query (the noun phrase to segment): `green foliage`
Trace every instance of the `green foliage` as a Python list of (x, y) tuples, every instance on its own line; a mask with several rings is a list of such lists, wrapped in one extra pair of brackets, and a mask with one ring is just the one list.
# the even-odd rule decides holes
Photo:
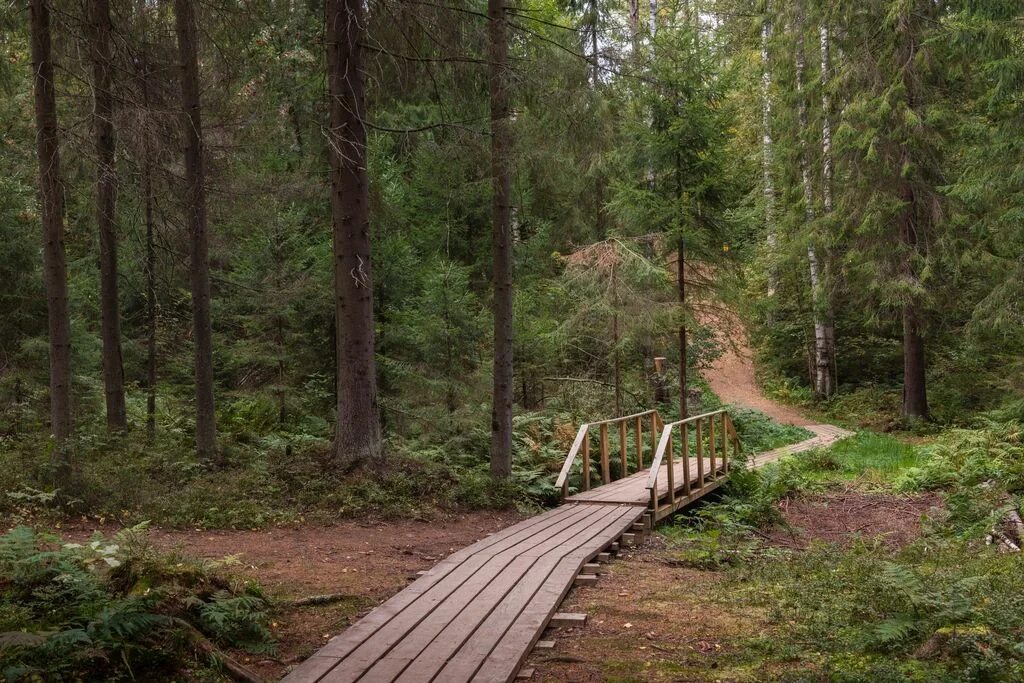
[(763, 452), (811, 438), (813, 434), (800, 427), (780, 423), (773, 420), (763, 413), (752, 409), (732, 407), (730, 411), (738, 435), (745, 451), (749, 453), (756, 453)]
[[(1017, 680), (1024, 671), (1024, 658), (1013, 635), (1023, 622), (1017, 606), (1024, 599), (1019, 582), (1012, 579), (1020, 565), (1014, 558), (957, 544), (930, 541), (914, 546), (895, 556), (881, 546), (859, 545), (850, 550), (822, 547), (803, 553), (748, 565), (742, 572), (744, 584), (729, 587), (742, 600), (768, 609), (776, 631), (771, 637), (753, 637), (748, 645), (769, 659), (800, 659), (814, 664), (809, 675), (844, 681), (904, 681)], [(778, 680), (806, 680), (798, 670), (790, 670)]]
[(129, 680), (169, 676), (186, 665), (195, 630), (219, 644), (259, 652), (272, 652), (273, 644), (266, 623), (266, 605), (254, 586), (235, 587), (215, 573), (217, 565), (158, 553), (146, 542), (144, 527), (125, 530), (108, 541), (98, 534), (86, 543), (64, 543), (55, 535), (38, 534), (26, 527), (18, 527), (0, 537), (0, 669), (7, 680)]

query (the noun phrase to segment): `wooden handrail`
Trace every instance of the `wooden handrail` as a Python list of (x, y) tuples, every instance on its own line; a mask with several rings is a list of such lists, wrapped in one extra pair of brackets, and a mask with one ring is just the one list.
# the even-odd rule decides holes
[[(645, 411), (625, 416), (582, 424), (567, 455), (555, 484), (556, 488), (561, 489), (564, 497), (566, 491), (568, 479), (573, 464), (586, 438), (588, 438), (590, 428), (604, 426), (606, 430), (608, 425), (619, 423), (624, 424), (628, 421), (633, 420), (638, 421), (642, 418), (652, 415), (658, 416), (658, 412), (655, 408)], [(621, 448), (624, 454), (627, 449)]]
[(590, 424), (584, 423), (579, 429), (561, 470), (558, 478), (556, 481), (556, 488), (562, 488), (565, 484), (572, 465), (585, 438), (587, 438)]
[(646, 489), (653, 491), (656, 489), (658, 473), (672, 435), (673, 428), (685, 424), (694, 423), (723, 414), (728, 414), (728, 410), (723, 408), (669, 423), (664, 425), (661, 437), (651, 467), (646, 485)]

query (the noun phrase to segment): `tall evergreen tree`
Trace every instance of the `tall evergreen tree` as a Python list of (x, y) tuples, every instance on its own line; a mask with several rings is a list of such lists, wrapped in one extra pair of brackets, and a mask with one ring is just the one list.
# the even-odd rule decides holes
[(511, 158), (512, 148), (509, 64), (506, 8), (503, 0), (488, 0), (489, 70), (489, 86), (491, 134), (492, 217), (494, 348), (490, 467), (492, 476), (505, 479), (512, 473), (512, 408), (514, 396), (513, 371), (513, 242), (512, 229)]
[(99, 234), (100, 252), (99, 256), (101, 289), (100, 297), (103, 377), (105, 390), (107, 428), (111, 431), (124, 431), (127, 427), (121, 341), (121, 319), (118, 274), (118, 245), (116, 207), (117, 177), (115, 158), (116, 149), (112, 76), (114, 69), (111, 44), (112, 27), (108, 0), (91, 0), (89, 8), (91, 29), (90, 44), (93, 78), (94, 104), (93, 119), (97, 165), (96, 196), (96, 220)]
[(221, 460), (216, 444), (216, 422), (214, 398), (210, 277), (205, 177), (206, 164), (200, 100), (200, 79), (195, 5), (189, 0), (175, 0), (175, 23), (181, 71), (182, 123), (185, 146), (184, 160), (185, 188), (185, 207), (189, 232), (190, 258), (190, 279), (193, 314), (193, 341), (195, 348), (195, 383), (196, 447), (198, 455), (205, 460)]
[(337, 416), (335, 434), (335, 459), (342, 470), (367, 464), (379, 465), (384, 456), (377, 393), (372, 267), (369, 214), (369, 191), (367, 170), (366, 109), (362, 45), (367, 20), (362, 0), (328, 0), (325, 7), (329, 105), (329, 152), (331, 185), (330, 196), (333, 225), (337, 374)]
[(57, 481), (65, 484), (70, 473), (71, 461), (67, 441), (72, 432), (71, 353), (71, 329), (68, 302), (67, 273), (64, 240), (64, 191), (60, 171), (60, 164), (50, 9), (48, 0), (32, 0), (29, 6), (31, 33), (31, 45), (39, 169), (44, 272), (47, 300), (50, 374), (50, 427), (58, 445), (54, 453)]

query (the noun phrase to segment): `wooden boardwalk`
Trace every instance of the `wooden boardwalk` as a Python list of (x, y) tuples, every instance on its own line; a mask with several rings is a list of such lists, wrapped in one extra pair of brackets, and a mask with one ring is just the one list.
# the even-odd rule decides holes
[[(591, 562), (608, 560), (621, 546), (635, 543), (656, 521), (722, 485), (728, 476), (730, 444), (735, 457), (740, 445), (727, 411), (718, 411), (665, 425), (654, 410), (639, 415), (582, 425), (557, 482), (567, 493), (570, 473), (579, 481), (580, 492), (565, 496), (563, 505), (494, 534), (447, 557), (407, 587), (344, 631), (286, 677), (288, 683), (419, 681), (458, 683), (465, 681), (506, 682), (516, 678), (522, 664), (547, 627), (564, 621), (581, 624), (585, 615), (558, 615), (555, 611), (574, 584), (596, 582)], [(789, 453), (825, 445), (852, 433), (826, 425), (809, 427), (817, 436), (804, 442), (758, 456), (751, 464), (758, 467)], [(619, 428), (620, 478), (611, 477), (609, 426)], [(591, 428), (597, 433), (601, 451), (594, 474), (589, 460)], [(640, 418), (650, 417), (648, 461), (656, 469), (642, 468), (647, 440)], [(673, 457), (673, 442), (686, 457)], [(591, 489), (591, 476), (604, 483)], [(578, 453), (583, 458), (579, 469), (574, 469)], [(627, 474), (632, 456), (635, 474)], [(632, 443), (627, 436), (627, 427), (634, 430)], [(695, 457), (687, 452), (692, 443)]]
[(320, 681), (511, 681), (579, 575), (584, 565), (609, 549), (641, 519), (646, 511), (642, 505), (571, 504), (559, 507), (515, 525), (451, 555), (337, 637), (284, 679), (292, 683)]

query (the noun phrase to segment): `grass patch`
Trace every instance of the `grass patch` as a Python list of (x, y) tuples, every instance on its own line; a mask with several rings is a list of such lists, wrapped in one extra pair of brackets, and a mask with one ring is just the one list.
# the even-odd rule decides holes
[[(666, 530), (670, 549), (683, 563), (718, 572), (723, 581), (711, 583), (721, 609), (733, 612), (751, 609), (766, 614), (767, 621), (733, 643), (754, 680), (793, 681), (894, 682), (1024, 681), (1024, 654), (1020, 634), (1024, 632), (1024, 582), (1020, 582), (1022, 556), (985, 543), (985, 534), (1024, 490), (1024, 432), (1017, 423), (989, 423), (975, 430), (946, 430), (932, 445), (912, 445), (886, 435), (861, 433), (828, 449), (795, 455), (761, 471), (736, 475), (719, 502), (702, 507), (685, 524)], [(783, 497), (821, 491), (831, 484), (852, 481), (906, 493), (937, 490), (945, 493), (947, 512), (926, 523), (922, 537), (899, 549), (877, 540), (852, 540), (852, 546), (813, 543), (808, 551), (796, 551), (768, 546), (755, 530), (781, 523), (777, 502)]]

